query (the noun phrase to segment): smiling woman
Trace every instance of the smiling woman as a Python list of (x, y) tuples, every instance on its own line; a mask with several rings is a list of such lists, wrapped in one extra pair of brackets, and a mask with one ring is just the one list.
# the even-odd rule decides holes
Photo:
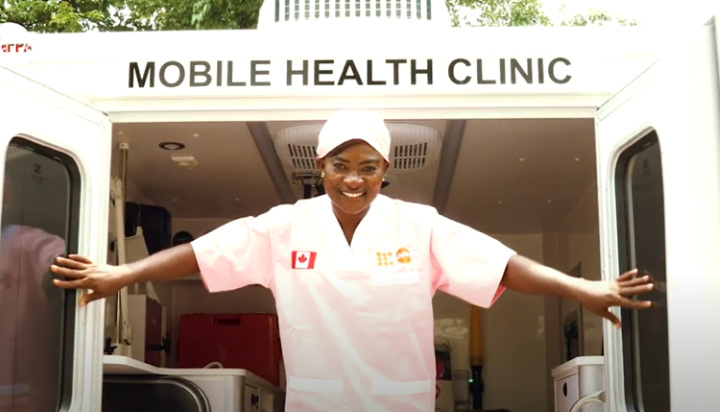
[(371, 204), (380, 192), (385, 173), (389, 167), (390, 147), (390, 136), (382, 118), (372, 113), (347, 111), (339, 113), (328, 121), (320, 133), (319, 140), (317, 165), (321, 172), (325, 192), (331, 201), (333, 210), (348, 243), (351, 243), (356, 228), (367, 213)]
[[(327, 144), (318, 147), (318, 167), (322, 172), (323, 185), (328, 196), (332, 202), (333, 209), (347, 241), (351, 243), (355, 230), (379, 193), (389, 164), (390, 145), (383, 142), (390, 141), (389, 132), (382, 127), (384, 123), (382, 118), (362, 113), (344, 112), (330, 120), (321, 133), (320, 141)], [(363, 139), (356, 138), (355, 133), (364, 133)]]
[(352, 240), (353, 234), (360, 221), (366, 214), (372, 202), (379, 194), (388, 164), (379, 153), (368, 144), (358, 140), (353, 140), (334, 151), (325, 158), (318, 161), (319, 167), (322, 171), (322, 175), (325, 191), (332, 202), (334, 212), (342, 228), (348, 243)]
[(649, 291), (648, 278), (635, 278), (635, 270), (610, 283), (573, 278), (521, 256), (496, 239), (442, 215), (431, 206), (394, 199), (379, 193), (389, 164), (391, 137), (383, 118), (373, 113), (343, 110), (330, 118), (319, 133), (316, 154), (327, 194), (276, 206), (264, 213), (236, 219), (188, 243), (163, 250), (141, 260), (122, 266), (97, 265), (80, 257), (60, 258), (52, 270), (70, 280), (56, 280), (58, 287), (91, 289), (81, 300), (82, 304), (111, 294), (128, 284), (184, 277), (199, 272), (208, 292), (229, 291), (256, 284), (272, 290), (279, 322), (287, 384), (285, 411), (385, 410), (432, 411), (435, 400), (436, 367), (434, 341), (433, 295), (440, 290), (471, 304), (486, 308), (492, 306), (506, 288), (530, 294), (557, 295), (578, 300), (591, 311), (618, 323), (608, 307), (644, 308), (647, 304), (627, 297)]

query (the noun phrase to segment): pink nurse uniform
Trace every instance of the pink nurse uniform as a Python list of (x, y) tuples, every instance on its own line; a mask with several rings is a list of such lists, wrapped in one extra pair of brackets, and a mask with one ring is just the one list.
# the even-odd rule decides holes
[(436, 368), (434, 346), (432, 296), (438, 289), (481, 307), (490, 307), (503, 290), (500, 282), (509, 259), (515, 252), (492, 238), (440, 215), (432, 207), (395, 200), (379, 194), (358, 227), (350, 244), (346, 241), (327, 196), (299, 201), (292, 205), (280, 205), (259, 216), (235, 220), (197, 239), (192, 243), (204, 283), (210, 292), (230, 290), (253, 284), (262, 285), (272, 290), (276, 301), (287, 378), (286, 411), (329, 412), (351, 411), (384, 412), (434, 412)]

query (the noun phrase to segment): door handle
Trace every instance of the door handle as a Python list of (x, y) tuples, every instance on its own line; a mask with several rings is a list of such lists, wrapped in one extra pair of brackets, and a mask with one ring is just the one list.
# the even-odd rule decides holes
[(590, 403), (596, 402), (599, 403), (605, 403), (605, 392), (606, 391), (602, 390), (597, 392), (584, 396), (574, 403), (569, 412), (579, 412), (582, 407)]

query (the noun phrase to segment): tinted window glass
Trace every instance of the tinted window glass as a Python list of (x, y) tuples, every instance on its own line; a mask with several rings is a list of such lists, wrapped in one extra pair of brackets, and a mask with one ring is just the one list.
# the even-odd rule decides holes
[(58, 411), (70, 388), (72, 340), (72, 321), (74, 314), (74, 292), (62, 290), (51, 285), (52, 274), (48, 269), (54, 258), (75, 249), (78, 205), (77, 169), (69, 158), (47, 149), (16, 138), (8, 149), (6, 158), (1, 225), (0, 252), (0, 411)]
[(654, 308), (638, 311), (623, 311), (623, 338), (627, 410), (654, 412), (670, 412), (668, 327), (667, 304), (664, 295), (664, 287), (666, 278), (663, 177), (659, 143), (655, 131), (625, 151), (620, 160), (618, 168), (618, 200), (621, 267), (621, 273), (634, 267), (648, 271), (657, 286), (655, 291), (640, 298), (652, 300), (655, 304)]

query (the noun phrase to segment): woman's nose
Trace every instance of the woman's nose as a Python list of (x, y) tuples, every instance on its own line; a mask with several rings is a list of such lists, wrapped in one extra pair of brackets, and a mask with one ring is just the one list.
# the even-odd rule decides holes
[(358, 185), (362, 183), (362, 179), (360, 177), (357, 173), (352, 172), (347, 174), (344, 180), (347, 185)]

